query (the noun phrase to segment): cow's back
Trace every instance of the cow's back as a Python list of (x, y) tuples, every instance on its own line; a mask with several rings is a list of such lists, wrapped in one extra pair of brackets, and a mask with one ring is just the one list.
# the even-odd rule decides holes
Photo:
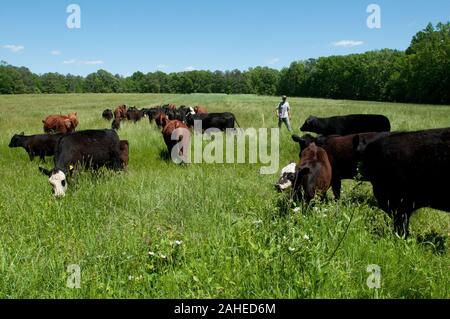
[(88, 166), (92, 166), (96, 167), (110, 164), (115, 165), (120, 162), (120, 140), (117, 134), (114, 130), (86, 130), (63, 135), (59, 140), (56, 148), (55, 161), (55, 166), (58, 168), (63, 168), (68, 164), (74, 164), (78, 162), (82, 162)]

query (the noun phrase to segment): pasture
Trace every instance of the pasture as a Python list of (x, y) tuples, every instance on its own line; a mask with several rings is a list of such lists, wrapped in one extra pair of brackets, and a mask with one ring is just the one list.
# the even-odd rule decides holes
[[(102, 111), (124, 103), (138, 108), (168, 103), (205, 106), (211, 111), (233, 111), (242, 127), (276, 127), (275, 107), (279, 98), (247, 95), (211, 95), (97, 94), (71, 95), (52, 95), (0, 96), (0, 298), (450, 298), (449, 250), (450, 214), (424, 208), (411, 217), (411, 237), (405, 241), (394, 235), (391, 219), (377, 207), (369, 184), (344, 181), (342, 200), (334, 202), (330, 190), (327, 203), (316, 202), (310, 210), (294, 209), (273, 187), (279, 175), (259, 175), (260, 164), (194, 164), (178, 166), (164, 159), (165, 146), (160, 131), (146, 119), (136, 124), (124, 122), (118, 136), (130, 141), (130, 164), (127, 172), (115, 173), (104, 171), (94, 174), (87, 172), (80, 174), (65, 198), (55, 200), (46, 177), (38, 172), (38, 159), (31, 163), (24, 150), (7, 148), (14, 133), (42, 134), (42, 119), (51, 114), (78, 112), (80, 123), (78, 130), (94, 128), (110, 128), (110, 123), (101, 118)], [(415, 130), (450, 126), (450, 106), (438, 106), (291, 98), (295, 134), (308, 115), (327, 116), (355, 113), (379, 113), (389, 117), (394, 130)], [(280, 139), (280, 169), (291, 160), (298, 160), (298, 147), (284, 127)], [(71, 289), (66, 286), (67, 266), (78, 264), (81, 270), (81, 289)], [(376, 264), (381, 267), (381, 289), (369, 289), (367, 266)], [(49, 158), (43, 166), (50, 169), (53, 163)]]

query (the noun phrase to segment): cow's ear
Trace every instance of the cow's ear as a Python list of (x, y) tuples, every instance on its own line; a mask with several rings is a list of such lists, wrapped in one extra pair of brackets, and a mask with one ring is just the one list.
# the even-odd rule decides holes
[(24, 136), (25, 134), (26, 133), (22, 132), (18, 135)]
[(39, 171), (43, 174), (49, 177), (52, 175), (52, 172), (44, 168), (40, 167), (39, 166)]
[(300, 136), (294, 134), (293, 136), (292, 134), (292, 140), (297, 143), (300, 143), (302, 139), (301, 138)]

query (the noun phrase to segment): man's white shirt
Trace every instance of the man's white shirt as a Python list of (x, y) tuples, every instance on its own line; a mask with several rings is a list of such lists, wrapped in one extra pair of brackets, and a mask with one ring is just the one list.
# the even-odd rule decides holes
[(278, 107), (278, 110), (279, 118), (284, 119), (284, 118), (288, 118), (288, 111), (290, 110), (290, 106), (288, 102), (284, 102), (284, 103), (281, 102)]

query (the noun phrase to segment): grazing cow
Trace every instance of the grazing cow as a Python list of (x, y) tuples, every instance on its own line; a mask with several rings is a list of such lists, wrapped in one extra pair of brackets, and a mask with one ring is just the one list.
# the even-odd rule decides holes
[(129, 161), (129, 142), (126, 140), (121, 140), (120, 143), (120, 160), (124, 169), (125, 169), (128, 167)]
[(167, 119), (168, 121), (169, 119), (165, 113), (159, 112), (155, 115), (155, 122), (158, 127), (163, 128), (164, 126), (164, 122), (165, 124)]
[(21, 147), (25, 149), (28, 154), (31, 162), (33, 161), (35, 156), (40, 156), (41, 161), (45, 162), (45, 156), (53, 156), (55, 153), (55, 147), (58, 141), (62, 134), (43, 134), (39, 135), (25, 136), (23, 132), (21, 134), (13, 136), (8, 147), (12, 148)]
[(121, 119), (119, 118), (114, 118), (113, 122), (112, 120), (111, 128), (114, 130), (116, 130), (116, 131), (120, 129)]
[(322, 200), (326, 197), (326, 193), (330, 187), (332, 175), (332, 169), (326, 152), (323, 148), (319, 147), (313, 142), (302, 152), (302, 157), (298, 166), (294, 183), (294, 193), (299, 198), (303, 198), (308, 203), (318, 194), (322, 196)]
[(308, 118), (300, 129), (305, 132), (312, 132), (326, 136), (331, 135), (337, 135), (344, 136), (354, 134), (370, 132), (388, 132), (392, 129), (388, 118), (382, 115), (356, 115), (339, 116), (327, 118), (320, 118), (312, 116)]
[(331, 136), (322, 136), (315, 138), (310, 135), (306, 135), (301, 138), (293, 134), (292, 139), (300, 145), (300, 157), (302, 157), (302, 152), (313, 142), (318, 146), (322, 147), (327, 153), (332, 169), (332, 181), (331, 183), (334, 196), (336, 200), (340, 200), (341, 184), (343, 179), (352, 179), (357, 175), (358, 161), (358, 157), (357, 152), (354, 147), (354, 138), (358, 135), (361, 139), (371, 141), (388, 135), (388, 132), (378, 133), (373, 132), (369, 133), (364, 133), (357, 135), (339, 136), (335, 135)]
[(135, 108), (131, 108), (127, 110), (126, 117), (129, 121), (133, 121), (135, 123), (141, 120), (144, 116), (144, 112)]
[(156, 108), (145, 108), (141, 110), (145, 113), (143, 114), (148, 117), (150, 124), (156, 119), (156, 115), (160, 112), (160, 110), (157, 106)]
[(170, 121), (167, 117), (162, 117), (162, 123), (163, 127), (162, 134), (169, 153), (174, 161), (181, 163), (185, 163), (188, 162), (188, 157), (190, 138), (190, 131), (188, 127), (181, 121), (175, 120)]
[(219, 113), (197, 114), (193, 115), (188, 113), (187, 120), (187, 124), (193, 128), (195, 121), (202, 121), (202, 129), (205, 130), (212, 128), (216, 128), (222, 131), (224, 131), (228, 128), (232, 129), (235, 128), (235, 124), (239, 126), (235, 116), (233, 113), (226, 112), (224, 113)]
[(63, 134), (73, 132), (79, 124), (77, 117), (77, 113), (70, 113), (66, 116), (60, 115), (49, 115), (46, 119), (42, 121), (44, 125), (44, 133), (53, 133), (55, 132)]
[(207, 108), (202, 106), (197, 106), (194, 108), (194, 112), (197, 114), (207, 114), (208, 112)]
[(294, 185), (295, 181), (297, 164), (294, 162), (292, 162), (289, 164), (281, 170), (280, 177), (278, 181), (275, 185), (275, 187), (279, 192), (283, 192), (289, 189)]
[(113, 169), (121, 169), (124, 167), (120, 157), (120, 141), (117, 133), (113, 130), (87, 130), (63, 135), (59, 140), (55, 148), (54, 167), (51, 171), (41, 168), (40, 171), (49, 177), (49, 182), (52, 186), (54, 195), (58, 197), (64, 196), (67, 190), (67, 176), (71, 169), (71, 166), (82, 165), (87, 168), (97, 169), (104, 166)]
[(108, 109), (107, 109), (103, 111), (102, 116), (105, 120), (110, 121), (112, 120), (114, 115), (113, 114), (112, 110)]
[(397, 133), (375, 140), (367, 145), (361, 156), (361, 174), (372, 183), (374, 194), (378, 202), (379, 207), (393, 217), (395, 231), (401, 236), (408, 237), (409, 219), (413, 212), (421, 208), (427, 207), (450, 212), (449, 189), (447, 184), (450, 179), (450, 128), (403, 133)]
[(127, 106), (125, 105), (119, 105), (114, 111), (114, 118), (122, 120), (122, 119), (126, 119), (127, 110)]

